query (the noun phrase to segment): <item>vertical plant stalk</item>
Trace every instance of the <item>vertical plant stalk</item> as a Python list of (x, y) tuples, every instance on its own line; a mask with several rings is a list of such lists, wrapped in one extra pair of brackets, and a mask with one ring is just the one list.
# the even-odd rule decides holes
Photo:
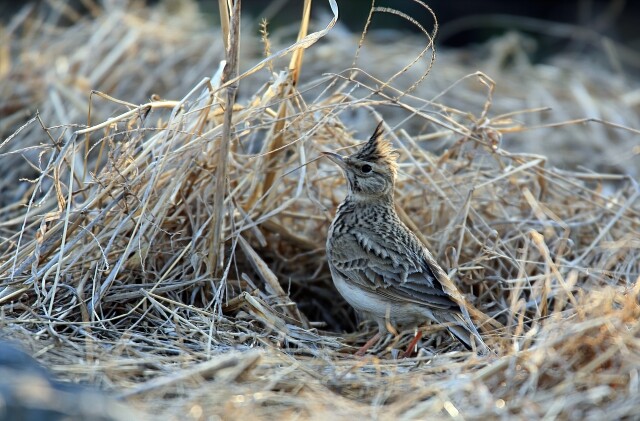
[[(287, 101), (283, 101), (278, 113), (278, 117), (273, 129), (274, 136), (273, 140), (269, 146), (266, 163), (267, 172), (265, 176), (262, 192), (265, 193), (271, 188), (280, 172), (275, 170), (276, 162), (280, 155), (277, 151), (281, 149), (284, 144), (284, 137), (283, 132), (287, 115)], [(289, 66), (289, 71), (291, 84), (282, 94), (284, 99), (294, 94), (300, 75), (305, 49), (305, 47), (301, 47), (294, 50)], [(305, 0), (301, 22), (297, 39), (298, 42), (305, 38), (308, 33), (312, 0)]]
[[(299, 80), (303, 59), (304, 53), (306, 48), (297, 48), (293, 54), (289, 66), (289, 71), (291, 76), (292, 84), (295, 88)], [(297, 41), (300, 41), (306, 37), (308, 33), (312, 0), (305, 0), (301, 22), (297, 39)]]
[[(225, 87), (226, 100), (224, 114), (222, 134), (220, 141), (220, 146), (216, 171), (216, 184), (214, 193), (213, 216), (211, 223), (212, 239), (210, 243), (209, 260), (211, 272), (215, 275), (221, 266), (223, 255), (221, 251), (222, 231), (224, 219), (224, 203), (227, 180), (227, 168), (229, 149), (231, 138), (233, 108), (239, 81), (235, 81)], [(222, 84), (226, 83), (235, 79), (238, 73), (239, 38), (240, 18), (240, 8), (241, 0), (235, 0), (232, 7), (228, 33), (224, 34), (225, 22), (222, 23), (223, 33), (225, 37), (226, 53), (226, 63), (223, 73)], [(221, 15), (223, 22), (226, 14), (221, 10)], [(220, 1), (221, 9), (228, 7)]]
[(221, 29), (223, 37), (223, 44), (225, 49), (225, 53), (228, 53), (229, 49), (229, 45), (230, 39), (229, 40), (230, 30), (230, 23), (229, 8), (227, 0), (218, 0), (218, 4), (219, 8), (221, 23)]

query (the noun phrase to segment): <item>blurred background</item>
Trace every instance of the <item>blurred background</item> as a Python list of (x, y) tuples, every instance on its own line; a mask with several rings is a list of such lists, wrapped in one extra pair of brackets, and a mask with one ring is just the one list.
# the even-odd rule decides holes
[[(601, 120), (630, 128), (640, 128), (640, 2), (619, 0), (529, 1), (506, 1), (435, 0), (427, 2), (438, 18), (437, 61), (430, 68), (430, 51), (393, 81), (396, 88), (405, 89), (420, 81), (413, 94), (425, 100), (436, 98), (444, 104), (478, 117), (488, 99), (486, 89), (468, 76), (480, 71), (497, 81), (490, 116), (518, 112), (518, 123), (536, 129), (505, 136), (503, 146), (512, 150), (546, 155), (553, 165), (573, 169), (585, 167), (593, 170), (640, 175), (640, 143), (637, 132), (602, 125)], [(137, 104), (156, 94), (164, 98), (179, 98), (204, 77), (211, 76), (224, 56), (219, 37), (218, 1), (205, 0), (41, 0), (29, 2), (0, 1), (0, 21), (6, 29), (0, 61), (0, 118), (12, 115), (10, 119), (0, 120), (0, 139), (7, 137), (37, 109), (45, 110), (42, 83), (54, 83), (72, 88), (79, 101), (85, 101), (91, 88)], [(328, 74), (339, 74), (354, 65), (381, 80), (386, 80), (420, 55), (429, 41), (417, 26), (397, 14), (381, 11), (375, 13), (357, 63), (353, 60), (372, 2), (368, 0), (337, 0), (340, 16), (335, 28), (306, 52), (300, 80), (310, 86)], [(260, 24), (266, 20), (272, 51), (289, 46), (297, 36), (303, 0), (242, 0), (241, 71), (251, 67), (265, 56)], [(430, 33), (435, 28), (432, 16), (418, 1), (375, 1), (378, 9), (393, 8), (410, 17)], [(390, 108), (378, 108), (391, 125), (400, 125), (414, 136), (428, 135), (435, 130)], [(311, 32), (324, 28), (332, 17), (327, 0), (315, 0), (311, 15)], [(272, 76), (263, 70), (241, 84), (238, 99), (245, 100)], [(113, 50), (125, 48), (121, 42), (132, 42), (140, 64), (133, 65), (132, 59), (108, 62)], [(86, 28), (90, 19), (105, 19), (91, 23), (110, 33), (85, 57), (80, 57), (88, 39), (96, 41), (101, 34)], [(350, 127), (365, 132), (371, 129), (368, 115), (341, 115)], [(106, 65), (131, 64), (131, 68), (117, 66), (117, 73), (93, 71), (90, 63), (106, 59)], [(450, 147), (454, 139), (425, 141), (425, 148), (438, 152)], [(142, 18), (104, 27), (125, 11)], [(288, 58), (274, 61), (275, 73), (288, 67)], [(549, 130), (547, 126), (572, 122), (563, 130)], [(78, 107), (78, 121), (86, 121), (82, 107)], [(583, 119), (599, 121), (586, 125), (574, 123)], [(309, 86), (304, 94), (312, 98), (315, 91)], [(550, 112), (523, 112), (547, 108)], [(74, 67), (62, 58), (78, 62)]]
[[(426, 2), (436, 14), (441, 27), (437, 43), (450, 47), (460, 47), (483, 43), (510, 30), (517, 30), (535, 38), (540, 44), (536, 58), (541, 59), (569, 48), (586, 48), (600, 36), (622, 43), (640, 54), (640, 2), (627, 0), (573, 0), (567, 1), (535, 0), (515, 1), (503, 0), (457, 0), (453, 1), (433, 0)], [(266, 18), (272, 28), (290, 25), (301, 15), (304, 2), (300, 0), (242, 0), (243, 12), (257, 18)], [(22, 1), (0, 0), (0, 19), (5, 23), (28, 2), (54, 8), (68, 8), (80, 13), (87, 10), (87, 0), (48, 0)], [(372, 0), (337, 0), (340, 12), (340, 22), (354, 32), (362, 31)], [(426, 28), (430, 28), (433, 22), (422, 6), (411, 0), (399, 1), (377, 0), (375, 6), (398, 8), (414, 18)], [(376, 28), (416, 32), (416, 28), (398, 17), (387, 14), (376, 16)], [(204, 16), (217, 19), (219, 2), (212, 0), (196, 0)], [(129, 3), (153, 5), (160, 3), (173, 3), (176, 7), (185, 0), (135, 0)], [(328, 2), (316, 0), (313, 5), (315, 14), (319, 10), (329, 11)], [(128, 3), (120, 0), (107, 0), (102, 3)]]
[[(510, 30), (517, 30), (535, 38), (540, 44), (536, 58), (540, 59), (568, 48), (586, 48), (600, 36), (605, 36), (640, 52), (640, 2), (621, 0), (575, 0), (569, 1), (531, 0), (525, 1), (491, 0), (476, 1), (472, 0), (434, 0), (426, 2), (437, 15), (440, 26), (438, 44), (450, 47), (460, 47), (483, 43)], [(291, 21), (291, 16), (299, 16), (302, 11), (303, 2), (299, 0), (278, 0), (270, 2), (258, 0), (244, 0), (242, 4), (254, 15), (268, 18), (272, 25), (288, 25)], [(354, 32), (361, 31), (371, 5), (371, 0), (338, 1), (341, 22)], [(426, 28), (431, 28), (434, 22), (421, 5), (409, 0), (403, 1), (375, 1), (377, 7), (396, 7), (414, 18)], [(385, 14), (376, 17), (376, 27), (416, 32), (416, 28), (396, 16)], [(202, 10), (215, 15), (214, 2), (201, 1)], [(325, 1), (315, 1), (314, 7), (328, 9)]]

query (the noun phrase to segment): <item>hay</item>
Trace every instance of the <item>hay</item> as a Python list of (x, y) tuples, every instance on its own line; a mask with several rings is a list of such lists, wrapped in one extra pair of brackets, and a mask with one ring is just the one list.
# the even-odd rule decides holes
[[(329, 44), (338, 56), (348, 36), (338, 28), (307, 29), (308, 15), (301, 22), (298, 40), (262, 61), (230, 35), (226, 57), (230, 63), (239, 55), (239, 78), (232, 66), (219, 66), (226, 43), (205, 31), (189, 2), (183, 9), (93, 10), (95, 17), (60, 28), (30, 9), (15, 17), (3, 36), (25, 54), (5, 73), (4, 109), (14, 110), (0, 121), (1, 129), (14, 131), (0, 142), (0, 204), (0, 336), (20, 341), (60, 378), (96, 384), (147, 412), (171, 418), (280, 418), (374, 417), (390, 419), (495, 417), (593, 419), (637, 416), (639, 354), (640, 190), (632, 176), (555, 169), (544, 155), (507, 151), (501, 138), (527, 136), (535, 123), (548, 125), (534, 103), (520, 109), (486, 74), (476, 72), (429, 95), (421, 88), (450, 67), (433, 67), (428, 33), (414, 61), (400, 50), (401, 64), (373, 66), (366, 36), (355, 67), (328, 75), (309, 64), (329, 47), (311, 45), (337, 31), (343, 41)], [(398, 352), (412, 340), (413, 331), (382, 339), (374, 348), (376, 355), (357, 360), (351, 354), (373, 333), (375, 326), (357, 324), (351, 308), (334, 291), (324, 258), (324, 239), (335, 208), (344, 194), (344, 181), (331, 163), (316, 159), (321, 151), (353, 148), (380, 119), (379, 110), (385, 111), (387, 133), (400, 152), (400, 172), (396, 195), (400, 214), (441, 261), (468, 301), (495, 358), (479, 358), (463, 350), (437, 326), (428, 326), (416, 358), (397, 361)], [(638, 135), (636, 117), (587, 125), (595, 145)], [(562, 138), (581, 134), (579, 125), (557, 124), (547, 130)], [(109, 93), (93, 95), (89, 125), (80, 124), (89, 116), (84, 94), (93, 87)], [(426, 143), (446, 142), (447, 150), (438, 156), (425, 149)], [(152, 86), (162, 95), (138, 105)], [(232, 12), (225, 32), (232, 35), (237, 25)], [(34, 103), (41, 113), (23, 122)], [(291, 60), (286, 73), (277, 57)], [(619, 160), (615, 169), (634, 168)], [(211, 80), (201, 75), (218, 68)], [(234, 102), (234, 82), (241, 92)], [(559, 115), (555, 123), (574, 117)]]

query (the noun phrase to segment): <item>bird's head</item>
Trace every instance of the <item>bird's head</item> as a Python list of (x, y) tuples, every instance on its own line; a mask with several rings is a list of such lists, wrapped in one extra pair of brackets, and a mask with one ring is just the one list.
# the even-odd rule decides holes
[(373, 199), (392, 198), (394, 183), (397, 171), (397, 154), (388, 141), (383, 138), (382, 122), (380, 123), (368, 141), (362, 148), (351, 155), (346, 157), (326, 151), (324, 155), (330, 159), (341, 168), (347, 180), (349, 189), (349, 198), (366, 202)]

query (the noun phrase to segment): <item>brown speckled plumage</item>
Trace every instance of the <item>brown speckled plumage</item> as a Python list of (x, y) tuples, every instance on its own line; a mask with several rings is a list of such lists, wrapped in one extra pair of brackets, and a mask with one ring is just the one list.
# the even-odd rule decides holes
[(486, 348), (474, 325), (460, 307), (445, 290), (439, 279), (446, 275), (430, 253), (398, 217), (394, 205), (393, 192), (397, 168), (396, 155), (389, 142), (383, 139), (381, 123), (368, 142), (358, 151), (347, 157), (331, 153), (324, 153), (342, 169), (348, 183), (348, 194), (339, 206), (330, 228), (327, 243), (327, 256), (334, 283), (343, 297), (362, 315), (377, 322), (380, 332), (387, 332), (387, 322), (398, 327), (409, 327), (421, 324), (427, 320), (450, 324), (449, 330), (469, 349), (472, 335), (479, 350), (483, 352)]

